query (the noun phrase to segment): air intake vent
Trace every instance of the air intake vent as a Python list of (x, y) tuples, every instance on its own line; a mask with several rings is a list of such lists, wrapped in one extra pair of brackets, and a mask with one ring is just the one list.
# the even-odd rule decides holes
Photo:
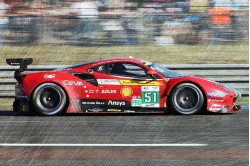
[(89, 83), (90, 84), (95, 85), (93, 86), (98, 86), (97, 80), (96, 80), (94, 76), (90, 74), (83, 74), (79, 73), (81, 74), (78, 73), (73, 75), (75, 75), (75, 76)]

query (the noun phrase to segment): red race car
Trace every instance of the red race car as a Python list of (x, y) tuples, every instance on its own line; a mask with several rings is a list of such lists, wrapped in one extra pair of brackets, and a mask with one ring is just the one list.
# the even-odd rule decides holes
[(69, 113), (115, 113), (119, 112), (126, 113), (148, 113), (174, 111), (180, 114), (190, 115), (206, 110), (211, 112), (226, 113), (231, 113), (242, 110), (240, 106), (235, 104), (237, 98), (240, 97), (240, 93), (233, 89), (223, 84), (211, 81), (203, 78), (192, 76), (183, 76), (157, 64), (150, 63), (136, 58), (120, 58), (101, 60), (93, 62), (87, 62), (77, 65), (49, 71), (41, 72), (24, 72), (30, 64), (34, 61), (30, 58), (20, 58), (18, 59), (7, 59), (6, 62), (10, 65), (21, 67), (15, 71), (15, 79), (17, 80), (16, 89), (16, 97), (13, 106), (15, 111), (36, 111), (42, 115), (57, 115), (64, 112)]

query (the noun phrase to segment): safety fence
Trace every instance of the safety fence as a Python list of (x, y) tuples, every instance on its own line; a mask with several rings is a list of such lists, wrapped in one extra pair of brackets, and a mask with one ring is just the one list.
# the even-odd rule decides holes
[[(227, 85), (240, 91), (243, 97), (249, 96), (249, 64), (187, 64), (184, 65), (180, 64), (177, 65), (162, 65), (165, 67), (184, 75), (193, 75), (203, 77), (214, 81), (221, 82)], [(14, 70), (18, 67), (8, 66), (0, 66), (0, 98), (14, 98), (15, 94), (15, 88), (16, 80), (12, 77), (14, 77)], [(52, 70), (56, 68), (61, 68), (66, 66), (60, 65), (49, 65), (45, 66), (41, 65), (32, 65), (28, 67), (27, 71), (41, 71)]]
[[(38, 14), (31, 11), (27, 14), (14, 14), (6, 15), (0, 19), (0, 45), (48, 45), (46, 44), (59, 45), (90, 46), (129, 45), (152, 44), (162, 45), (185, 44), (203, 44), (220, 43), (224, 44), (247, 43), (249, 39), (249, 6), (244, 6), (240, 7), (232, 13), (228, 10), (223, 10), (219, 8), (215, 10), (209, 6), (200, 12), (185, 12), (185, 5), (178, 6), (178, 3), (172, 7), (168, 5), (167, 6), (136, 8), (125, 8), (121, 10), (120, 8), (112, 8), (112, 10), (98, 8), (98, 14), (94, 17), (87, 15), (82, 15), (78, 14), (72, 15), (71, 12), (64, 12), (74, 10), (69, 8), (62, 8), (58, 7), (57, 10), (52, 7), (53, 14)], [(37, 8), (33, 10), (40, 10), (44, 13), (50, 13), (46, 10)], [(227, 22), (218, 22), (218, 20), (231, 20)], [(26, 8), (25, 12), (28, 13)]]

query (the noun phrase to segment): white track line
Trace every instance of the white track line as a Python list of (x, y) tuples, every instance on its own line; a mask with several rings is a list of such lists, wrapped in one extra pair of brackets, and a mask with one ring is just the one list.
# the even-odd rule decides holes
[(0, 147), (197, 147), (208, 146), (208, 144), (180, 144), (182, 143), (174, 144), (44, 144), (33, 144), (23, 143), (18, 144), (2, 143), (1, 145), (0, 143)]

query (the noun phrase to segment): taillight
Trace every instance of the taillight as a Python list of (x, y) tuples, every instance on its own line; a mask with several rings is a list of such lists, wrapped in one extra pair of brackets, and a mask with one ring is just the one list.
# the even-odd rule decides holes
[(20, 83), (16, 84), (15, 88), (15, 92), (16, 96), (23, 96), (24, 92), (24, 90), (22, 84), (18, 84)]

